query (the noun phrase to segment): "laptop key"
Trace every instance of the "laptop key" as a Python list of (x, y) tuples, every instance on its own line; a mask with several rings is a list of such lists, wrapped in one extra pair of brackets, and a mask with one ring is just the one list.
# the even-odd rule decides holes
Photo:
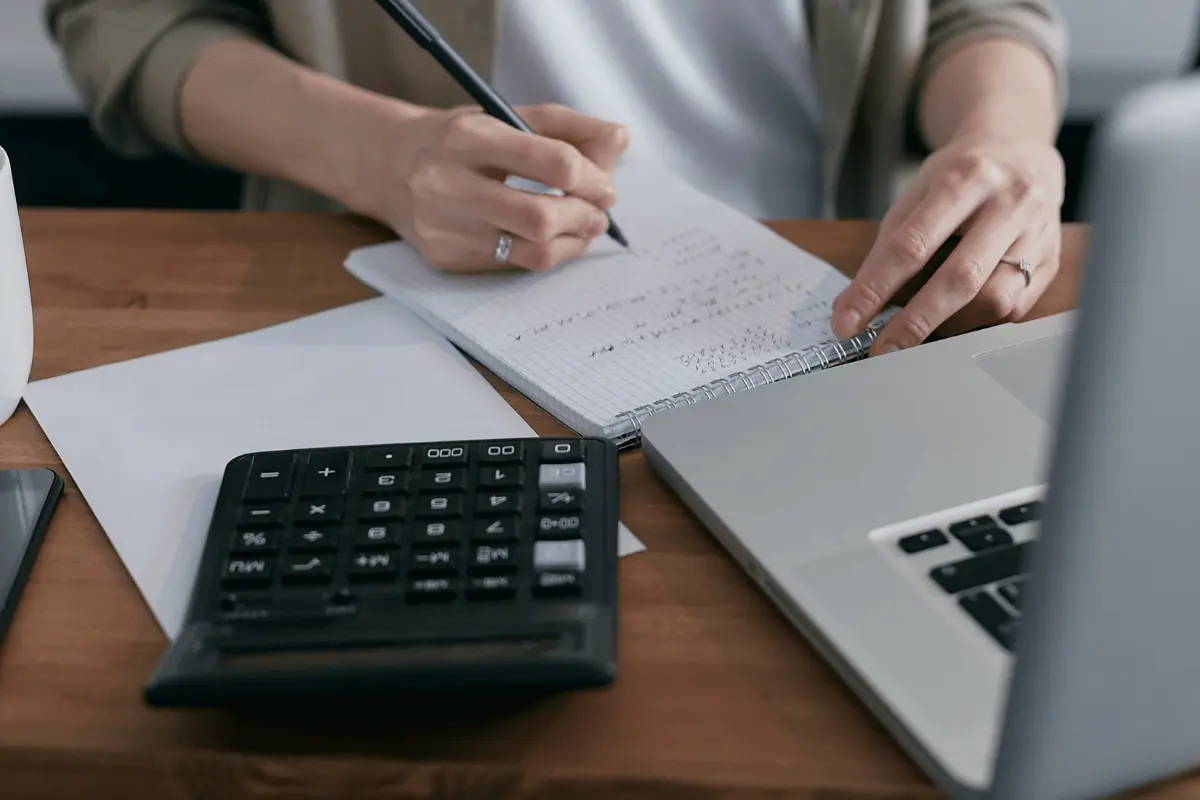
[(898, 542), (899, 547), (906, 553), (913, 554), (946, 544), (950, 540), (939, 530), (934, 529), (902, 537)]
[(1023, 579), (1021, 580), (1015, 580), (1001, 585), (997, 587), (999, 593), (1003, 599), (1009, 603), (1014, 609), (1021, 610), (1023, 587)]
[(961, 535), (977, 530), (996, 527), (995, 521), (987, 515), (977, 517), (949, 525), (949, 532), (956, 537), (961, 538)]
[(1011, 651), (1013, 649), (1016, 630), (1016, 620), (985, 590), (964, 595), (959, 601), (959, 605), (969, 614), (1003, 647)]
[(957, 538), (969, 549), (978, 552), (1013, 543), (1013, 538), (1008, 532), (996, 527), (992, 527), (960, 533)]
[(954, 594), (995, 582), (1006, 580), (1022, 574), (1025, 560), (1032, 542), (1023, 542), (1019, 544), (994, 549), (969, 558), (936, 567), (931, 570), (930, 575), (946, 592)]
[(1001, 510), (998, 515), (1005, 524), (1012, 526), (1028, 522), (1039, 521), (1042, 511), (1042, 504), (1039, 500)]

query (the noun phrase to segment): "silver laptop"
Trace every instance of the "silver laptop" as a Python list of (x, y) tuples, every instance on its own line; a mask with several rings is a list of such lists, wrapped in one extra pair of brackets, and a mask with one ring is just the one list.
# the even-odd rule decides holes
[(954, 795), (1032, 800), (1102, 796), (1200, 764), (1200, 439), (1200, 334), (1200, 78), (1139, 92), (1117, 109), (1096, 147), (1088, 216), (1093, 228), (1078, 311), (1036, 321), (1000, 326), (661, 414), (644, 425), (646, 458), (936, 782)]

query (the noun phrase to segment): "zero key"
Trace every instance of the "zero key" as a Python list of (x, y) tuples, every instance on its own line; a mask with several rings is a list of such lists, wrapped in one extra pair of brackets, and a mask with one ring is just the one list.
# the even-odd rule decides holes
[(541, 450), (541, 462), (578, 462), (583, 460), (583, 442), (579, 440), (569, 441), (549, 441), (543, 442)]

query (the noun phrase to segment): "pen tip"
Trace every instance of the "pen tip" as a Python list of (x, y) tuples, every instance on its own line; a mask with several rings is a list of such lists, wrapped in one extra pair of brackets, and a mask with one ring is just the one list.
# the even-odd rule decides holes
[(609, 236), (626, 249), (630, 249), (630, 245), (620, 230), (614, 226), (608, 230)]

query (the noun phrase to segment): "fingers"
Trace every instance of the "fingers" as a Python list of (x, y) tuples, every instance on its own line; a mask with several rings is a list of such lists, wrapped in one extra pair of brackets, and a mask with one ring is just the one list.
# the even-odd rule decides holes
[(585, 115), (563, 105), (548, 104), (522, 108), (519, 112), (533, 130), (543, 136), (568, 142), (574, 146), (585, 156), (606, 172), (614, 169), (628, 145), (628, 135), (624, 126)]
[(495, 259), (496, 251), (502, 231), (480, 225), (460, 233), (454, 241), (452, 247), (443, 249), (445, 257), (434, 266), (449, 272), (477, 272), (513, 269), (541, 272), (550, 270), (584, 254), (591, 240), (569, 234), (560, 235), (544, 242), (533, 242), (513, 236), (508, 258), (506, 264), (499, 264)]
[(616, 195), (611, 176), (570, 142), (542, 135), (524, 133), (500, 121), (478, 113), (462, 113), (451, 116), (443, 145), (452, 153), (455, 162), (477, 170), (495, 171), (524, 178), (581, 198), (603, 209), (608, 209), (615, 203)]
[[(1000, 260), (1020, 236), (1032, 216), (1032, 206), (1016, 205), (995, 199), (986, 204), (962, 240), (945, 262), (906, 306), (895, 314), (882, 330), (872, 349), (872, 355), (881, 354), (918, 345), (952, 316), (976, 298), (995, 270)], [(1011, 295), (1012, 285), (1004, 284), (1000, 296)], [(1015, 268), (1011, 268), (1022, 285), (1025, 280)]]
[[(1058, 260), (1049, 247), (1047, 226), (1041, 225), (1033, 232), (1025, 233), (1010, 247), (973, 300), (953, 315), (937, 329), (939, 335), (952, 336), (1002, 321), (1017, 321), (1025, 315), (1057, 273)], [(1025, 278), (1018, 265), (1023, 257), (1031, 264), (1030, 284), (1026, 287)]]
[(945, 169), (933, 177), (922, 198), (905, 214), (902, 222), (883, 222), (881, 233), (853, 281), (834, 302), (832, 326), (835, 335), (843, 339), (858, 333), (889, 301), (900, 288), (920, 272), (941, 245), (973, 215), (992, 192), (999, 178), (998, 171), (984, 162), (970, 162), (971, 167)]
[(496, 229), (507, 231), (522, 239), (544, 244), (565, 234), (589, 240), (605, 233), (609, 223), (604, 212), (585, 200), (570, 195), (556, 196), (525, 192), (475, 174), (465, 173), (462, 187), (457, 193), (459, 212), (484, 220)]

